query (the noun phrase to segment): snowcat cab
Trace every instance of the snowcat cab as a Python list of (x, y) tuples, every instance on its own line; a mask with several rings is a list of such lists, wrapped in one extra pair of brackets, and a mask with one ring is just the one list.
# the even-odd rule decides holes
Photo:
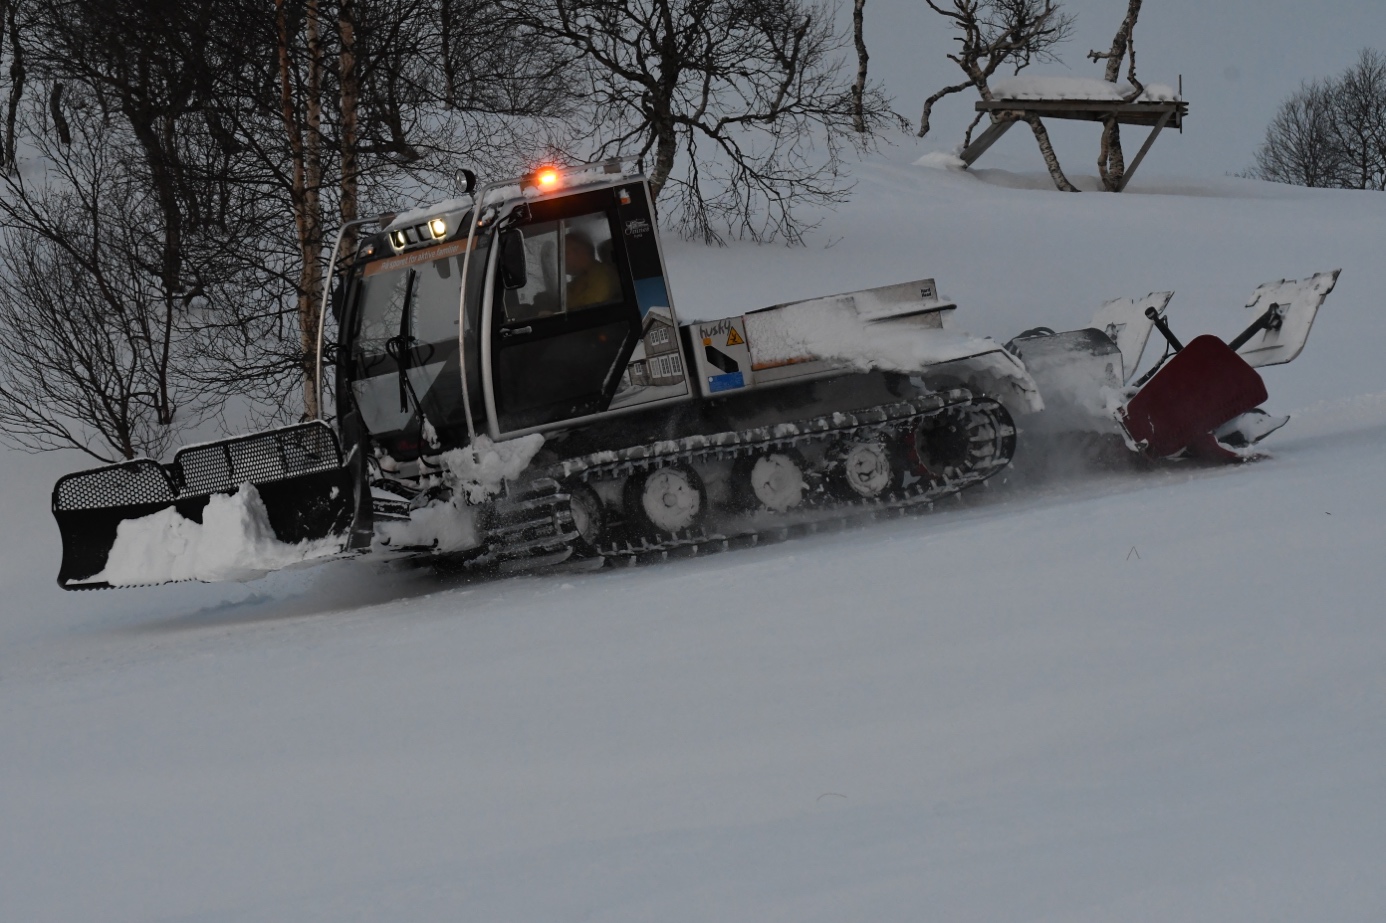
[(476, 216), (397, 217), (361, 249), (367, 256), (351, 268), (345, 290), (342, 346), (337, 355), (338, 406), (354, 408), (365, 431), (393, 463), (414, 461), (424, 451), (465, 447), (479, 431), (494, 440), (578, 425), (584, 420), (689, 397), (648, 191), (644, 179), (604, 167), (587, 173), (570, 173), (542, 188), (538, 178), (492, 192), (493, 202)]

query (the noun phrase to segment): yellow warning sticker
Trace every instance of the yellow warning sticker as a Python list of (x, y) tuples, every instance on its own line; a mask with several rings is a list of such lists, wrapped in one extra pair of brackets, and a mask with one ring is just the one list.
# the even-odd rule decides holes
[(726, 342), (727, 347), (744, 345), (744, 340), (735, 328), (735, 327), (731, 327)]

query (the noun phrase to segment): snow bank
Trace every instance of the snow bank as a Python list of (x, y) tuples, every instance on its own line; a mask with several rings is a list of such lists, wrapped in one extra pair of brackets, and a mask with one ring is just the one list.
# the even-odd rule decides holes
[(497, 443), (485, 436), (479, 436), (471, 446), (446, 452), (441, 457), (445, 467), (443, 482), (450, 490), (450, 498), (411, 511), (408, 522), (377, 522), (376, 533), (379, 544), (386, 547), (426, 547), (445, 553), (465, 551), (477, 547), (483, 540), (475, 519), (475, 505), (500, 494), (506, 481), (515, 481), (525, 470), (544, 443), (542, 434), (533, 434)]
[(967, 166), (966, 162), (954, 154), (941, 151), (934, 151), (926, 154), (914, 161), (914, 165), (935, 169), (946, 170), (965, 170)]
[[(1130, 83), (1112, 83), (1098, 78), (1031, 76), (1019, 76), (990, 81), (990, 88), (997, 99), (1118, 101), (1127, 98), (1135, 91)], [(1179, 100), (1179, 95), (1173, 88), (1162, 84), (1147, 84), (1136, 102), (1162, 102)]]
[[(355, 561), (272, 575), (256, 587), (189, 583), (147, 591), (60, 593), (51, 578), (60, 550), (46, 500), (59, 459), (6, 452), (0, 564), (0, 825), (0, 920), (323, 921), (362, 918), (375, 906), (403, 919), (753, 921), (940, 920), (1381, 920), (1386, 696), (1381, 527), (1386, 500), (1376, 459), (1386, 453), (1386, 398), (1378, 354), (1386, 336), (1380, 193), (1298, 189), (1232, 178), (1163, 181), (1177, 196), (1027, 194), (970, 175), (908, 166), (921, 150), (856, 167), (857, 193), (801, 248), (668, 242), (670, 283), (685, 319), (935, 273), (960, 307), (959, 322), (1005, 339), (1040, 323), (1075, 330), (1113, 296), (1177, 289), (1171, 320), (1180, 336), (1241, 331), (1254, 283), (1344, 264), (1345, 272), (1302, 357), (1266, 371), (1271, 411), (1307, 408), (1268, 444), (1276, 458), (1255, 465), (1176, 468), (1020, 487), (1038, 461), (1018, 451), (1015, 468), (929, 515), (645, 568), (452, 583)], [(1017, 135), (1018, 163), (1034, 164), (1033, 141)], [(1095, 148), (1089, 124), (1080, 126), (1084, 164)]]
[(90, 580), (94, 583), (105, 582), (113, 586), (132, 586), (191, 580), (209, 582), (254, 579), (287, 566), (341, 552), (343, 543), (335, 537), (289, 544), (277, 540), (257, 488), (247, 482), (233, 495), (213, 495), (207, 503), (201, 524), (185, 518), (173, 508), (121, 523), (105, 569)]

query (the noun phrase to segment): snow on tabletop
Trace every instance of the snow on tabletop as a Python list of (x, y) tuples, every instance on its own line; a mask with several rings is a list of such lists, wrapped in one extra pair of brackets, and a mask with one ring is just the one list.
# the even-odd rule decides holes
[[(1134, 87), (1128, 83), (1112, 83), (1099, 78), (1031, 76), (1018, 76), (991, 81), (990, 86), (995, 99), (1120, 101), (1134, 93)], [(1181, 98), (1173, 88), (1162, 84), (1147, 84), (1136, 102), (1162, 102), (1175, 101)]]
[(277, 540), (260, 495), (253, 485), (246, 483), (235, 494), (210, 496), (200, 524), (182, 516), (174, 507), (121, 523), (105, 569), (89, 582), (105, 582), (113, 586), (132, 586), (191, 580), (208, 582), (254, 579), (272, 571), (317, 558), (329, 556), (343, 550), (340, 540), (334, 537), (289, 544)]

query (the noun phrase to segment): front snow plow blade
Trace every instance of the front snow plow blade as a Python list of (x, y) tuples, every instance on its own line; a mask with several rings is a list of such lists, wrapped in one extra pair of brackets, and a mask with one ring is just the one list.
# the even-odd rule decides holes
[[(203, 553), (219, 555), (225, 572), (235, 574), (225, 535), (208, 535), (205, 543), (187, 541), (196, 536), (213, 498), (247, 498), (248, 529), (259, 542), (311, 549), (317, 557), (350, 528), (354, 505), (353, 479), (333, 430), (321, 422), (312, 422), (278, 430), (182, 449), (168, 465), (139, 460), (71, 474), (60, 479), (53, 490), (52, 507), (63, 541), (63, 558), (58, 577), (59, 586), (72, 590), (161, 583), (179, 579), (206, 579), (194, 569), (176, 566), (178, 557), (204, 543)], [(172, 537), (168, 547), (148, 549), (148, 555), (161, 559), (142, 572), (126, 564), (117, 575), (107, 574), (118, 542), (147, 544), (164, 532)], [(149, 526), (142, 534), (130, 525), (139, 521)]]
[(1269, 396), (1262, 378), (1247, 362), (1216, 336), (1200, 335), (1174, 354), (1121, 410), (1120, 419), (1130, 437), (1151, 458), (1168, 458), (1187, 450), (1192, 455), (1213, 459), (1230, 460), (1241, 457), (1220, 444), (1214, 434), (1226, 423), (1257, 408)]

